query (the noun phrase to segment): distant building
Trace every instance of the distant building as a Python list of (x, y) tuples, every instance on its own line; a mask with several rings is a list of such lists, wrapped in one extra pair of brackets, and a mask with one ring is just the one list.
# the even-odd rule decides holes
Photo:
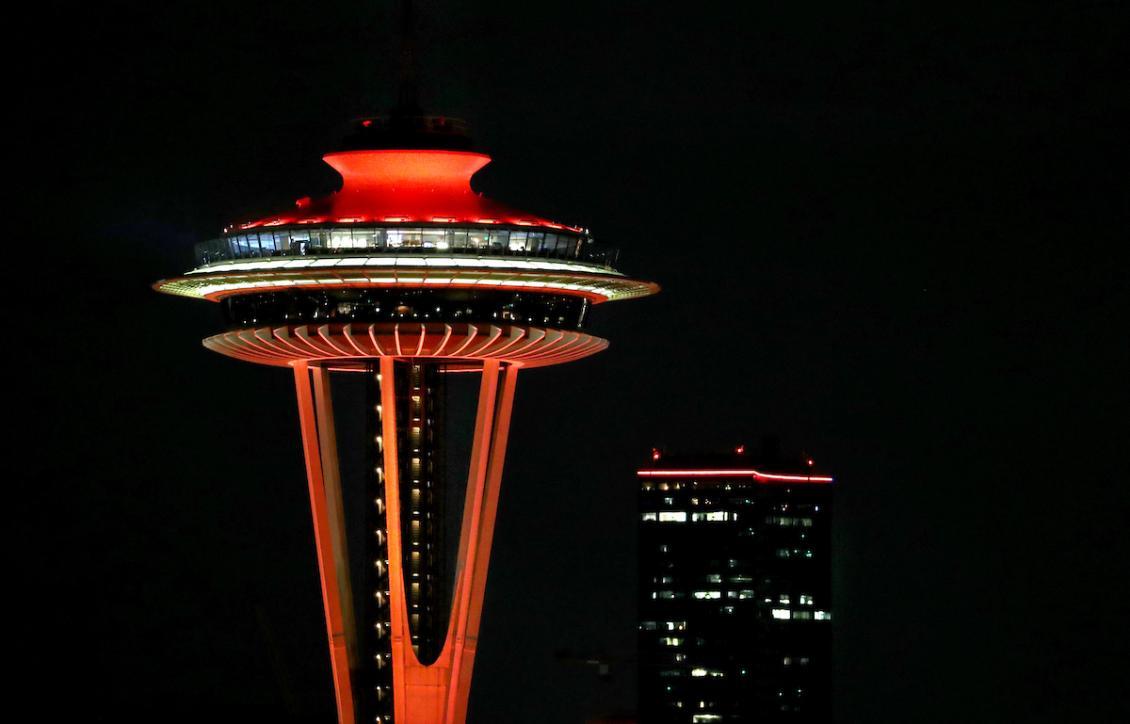
[(654, 451), (648, 465), (639, 470), (639, 721), (695, 724), (717, 722), (826, 722), (831, 720), (832, 618), (830, 548), (832, 477), (816, 472), (811, 460), (785, 461), (773, 453), (750, 457), (742, 447), (727, 455), (671, 456)]

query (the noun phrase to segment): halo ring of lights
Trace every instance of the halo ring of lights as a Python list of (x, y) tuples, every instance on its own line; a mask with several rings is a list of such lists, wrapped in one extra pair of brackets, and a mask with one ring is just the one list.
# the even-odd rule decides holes
[(495, 360), (523, 368), (546, 366), (577, 360), (603, 351), (609, 344), (607, 340), (583, 332), (517, 325), (418, 323), (319, 324), (317, 325), (290, 325), (233, 330), (206, 338), (202, 343), (208, 349), (243, 361), (276, 366), (288, 366), (297, 362), (318, 363), (342, 370), (360, 366), (365, 361), (386, 357), (448, 361), (455, 367), (481, 364), (485, 360)]
[(631, 279), (615, 273), (587, 273), (565, 269), (558, 271), (520, 268), (518, 260), (507, 266), (438, 266), (434, 264), (408, 267), (368, 266), (350, 259), (348, 264), (234, 271), (202, 269), (195, 273), (159, 281), (153, 287), (159, 291), (180, 296), (218, 301), (230, 295), (310, 288), (366, 288), (381, 287), (501, 289), (587, 297), (593, 304), (653, 295), (658, 289), (656, 284)]

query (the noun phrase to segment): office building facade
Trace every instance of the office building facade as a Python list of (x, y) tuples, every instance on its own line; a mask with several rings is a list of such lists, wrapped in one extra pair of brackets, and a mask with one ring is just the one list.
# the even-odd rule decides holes
[(831, 580), (832, 477), (816, 472), (812, 460), (783, 461), (776, 455), (754, 457), (741, 449), (726, 455), (667, 455), (655, 450), (647, 465), (637, 471), (639, 490), (639, 698), (641, 722), (704, 724), (715, 722), (829, 722), (831, 714), (832, 621)]

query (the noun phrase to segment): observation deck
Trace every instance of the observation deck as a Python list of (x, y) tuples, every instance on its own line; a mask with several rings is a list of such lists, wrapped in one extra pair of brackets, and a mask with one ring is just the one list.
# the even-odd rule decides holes
[(471, 176), (490, 162), (489, 156), (461, 149), (352, 148), (328, 154), (323, 159), (342, 176), (342, 189), (326, 197), (298, 199), (293, 210), (230, 227), (222, 236), (196, 245), (196, 267), (180, 276), (158, 281), (153, 287), (165, 293), (221, 303), (229, 330), (203, 341), (208, 348), (239, 359), (273, 365), (313, 362), (347, 370), (382, 356), (429, 358), (459, 367), (493, 358), (520, 366), (538, 366), (574, 360), (605, 349), (607, 341), (582, 333), (588, 309), (595, 304), (647, 296), (658, 291), (657, 284), (629, 278), (615, 268), (617, 250), (595, 243), (587, 231), (509, 208), (471, 190)]
[(633, 280), (614, 269), (618, 251), (594, 243), (588, 232), (511, 209), (471, 191), (470, 177), (489, 162), (489, 156), (463, 151), (437, 150), (355, 150), (328, 154), (323, 158), (344, 177), (341, 191), (319, 200), (299, 199), (293, 211), (238, 225), (219, 238), (196, 245), (196, 268), (181, 276), (159, 281), (154, 288), (169, 294), (219, 301), (232, 295), (300, 289), (380, 287), (490, 289), (584, 297), (592, 304), (651, 295), (659, 289), (655, 284)]

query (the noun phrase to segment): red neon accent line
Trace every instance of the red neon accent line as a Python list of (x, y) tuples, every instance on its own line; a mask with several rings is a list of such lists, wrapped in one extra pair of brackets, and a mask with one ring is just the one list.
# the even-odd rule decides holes
[(355, 349), (357, 353), (365, 357), (368, 353), (361, 349), (354, 339), (353, 325), (350, 323), (345, 325), (343, 331), (343, 335), (348, 343)]
[(496, 349), (494, 353), (495, 354), (501, 357), (502, 353), (523, 339), (527, 332), (524, 328), (513, 328), (511, 332), (512, 340), (500, 348)]
[(636, 472), (639, 477), (736, 477), (750, 476), (760, 481), (769, 482), (832, 483), (834, 479), (828, 476), (810, 476), (767, 473), (752, 469), (703, 469), (693, 470), (640, 470)]
[(450, 324), (445, 324), (445, 332), (441, 340), (433, 352), (433, 355), (438, 355), (443, 348), (445, 347), (451, 336), (453, 331)]
[(374, 323), (369, 326), (368, 335), (374, 346), (380, 356), (387, 356), (387, 354), (381, 346), (377, 339), (376, 332), (378, 326)]

